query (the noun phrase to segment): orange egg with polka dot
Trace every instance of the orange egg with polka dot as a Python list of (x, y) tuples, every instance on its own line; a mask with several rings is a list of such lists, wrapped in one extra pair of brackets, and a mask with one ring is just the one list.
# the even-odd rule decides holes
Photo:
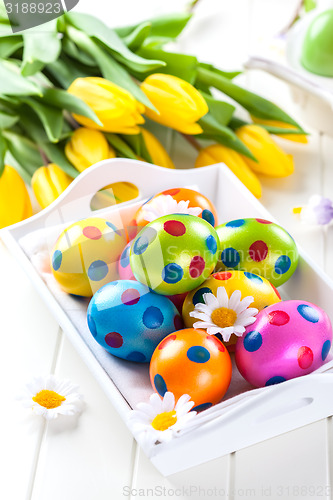
[(210, 223), (213, 227), (218, 224), (217, 212), (212, 202), (205, 196), (197, 191), (186, 188), (172, 188), (159, 193), (145, 203), (137, 212), (135, 216), (135, 224), (140, 227), (144, 226), (155, 219), (165, 215), (185, 213), (198, 216)]
[(113, 222), (100, 218), (92, 217), (77, 222), (71, 225), (60, 234), (51, 254), (51, 265), (52, 273), (62, 289), (67, 293), (86, 297), (90, 297), (104, 285), (119, 278), (117, 266), (120, 255), (127, 242), (124, 229), (116, 226)]
[(232, 367), (230, 356), (223, 343), (214, 336), (209, 335), (203, 330), (190, 328), (174, 332), (163, 339), (154, 351), (150, 365), (150, 377), (153, 388), (162, 398), (167, 391), (172, 392), (177, 400), (184, 394), (188, 394), (195, 403), (195, 410), (200, 411), (220, 402), (227, 390), (231, 381)]

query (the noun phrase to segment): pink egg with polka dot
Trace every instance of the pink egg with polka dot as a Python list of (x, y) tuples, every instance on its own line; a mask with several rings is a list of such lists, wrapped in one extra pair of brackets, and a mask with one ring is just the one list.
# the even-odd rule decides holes
[(246, 328), (245, 334), (237, 341), (235, 358), (237, 366), (241, 374), (248, 382), (257, 387), (268, 386), (310, 373), (328, 361), (332, 342), (332, 326), (327, 314), (319, 307), (309, 302), (298, 300), (281, 301), (272, 305), (259, 312), (254, 323)]
[(135, 280), (135, 278), (131, 268), (129, 256), (130, 256), (130, 250), (132, 242), (129, 242), (125, 247), (118, 261), (118, 271), (120, 279), (125, 280)]

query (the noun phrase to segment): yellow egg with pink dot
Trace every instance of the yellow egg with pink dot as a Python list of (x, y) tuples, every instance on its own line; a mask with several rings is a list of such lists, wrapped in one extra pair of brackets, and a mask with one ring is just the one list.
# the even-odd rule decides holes
[(125, 230), (116, 226), (113, 222), (100, 218), (92, 217), (77, 222), (66, 228), (60, 235), (51, 254), (51, 267), (53, 275), (64, 292), (80, 296), (90, 297), (105, 284), (115, 280), (119, 277), (117, 266), (118, 260), (123, 249), (127, 242)]
[[(241, 298), (249, 297), (253, 297), (253, 300), (249, 307), (258, 309), (260, 311), (266, 307), (281, 301), (281, 297), (275, 286), (262, 276), (247, 272), (241, 271), (225, 271), (212, 274), (209, 278), (198, 287), (187, 294), (183, 306), (182, 312), (185, 326), (191, 328), (199, 319), (191, 315), (198, 304), (204, 304), (204, 294), (213, 294), (216, 298), (219, 287), (224, 287), (229, 298), (236, 290), (240, 290)], [(224, 327), (232, 326), (234, 318), (233, 314), (233, 310), (227, 311), (220, 307), (221, 310), (214, 310), (212, 314), (212, 320), (217, 326)], [(236, 335), (232, 335), (229, 341), (225, 343), (229, 350), (234, 350), (234, 346), (237, 340)]]

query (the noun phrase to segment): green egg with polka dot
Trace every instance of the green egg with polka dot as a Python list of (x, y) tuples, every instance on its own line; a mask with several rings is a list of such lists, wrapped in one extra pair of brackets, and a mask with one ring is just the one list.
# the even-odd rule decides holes
[(263, 219), (255, 218), (244, 218), (230, 221), (221, 225), (216, 228), (220, 243), (220, 250), (218, 263), (216, 267), (216, 271), (235, 270), (247, 271), (264, 277), (277, 287), (286, 282), (296, 270), (299, 256), (295, 241), (285, 229), (274, 223)]
[(173, 295), (191, 291), (205, 281), (215, 268), (219, 254), (219, 239), (215, 230), (208, 222), (195, 216), (184, 214), (174, 214), (161, 217), (148, 224), (138, 234), (131, 245), (130, 260), (132, 270), (135, 277), (138, 281), (146, 285), (155, 292), (164, 295)]

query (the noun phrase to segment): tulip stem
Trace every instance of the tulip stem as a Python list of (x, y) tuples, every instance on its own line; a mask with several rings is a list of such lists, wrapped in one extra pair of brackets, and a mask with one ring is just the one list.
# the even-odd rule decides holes
[(69, 112), (65, 111), (64, 115), (66, 120), (69, 124), (74, 130), (78, 128), (79, 128), (79, 124), (76, 121), (71, 115)]
[(200, 0), (191, 0), (191, 2), (189, 4), (187, 8), (190, 13), (193, 12), (194, 8), (196, 7)]
[(201, 147), (198, 141), (191, 135), (186, 134), (182, 134), (183, 137), (198, 151), (202, 150), (201, 149)]
[(41, 147), (38, 147), (39, 152), (43, 160), (44, 165), (47, 166), (50, 162), (47, 156), (43, 150), (42, 151)]

